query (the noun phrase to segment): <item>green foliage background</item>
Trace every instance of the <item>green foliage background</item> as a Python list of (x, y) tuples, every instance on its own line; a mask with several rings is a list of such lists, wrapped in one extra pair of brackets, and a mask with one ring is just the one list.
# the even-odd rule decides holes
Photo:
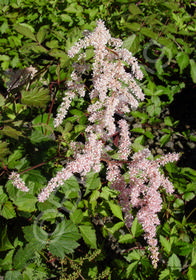
[[(67, 51), (82, 35), (86, 29), (91, 31), (95, 28), (97, 19), (103, 19), (113, 36), (123, 39), (125, 47), (137, 57), (145, 76), (144, 81), (141, 85), (147, 98), (138, 111), (132, 112), (132, 116), (144, 126), (131, 129), (136, 136), (133, 145), (133, 150), (137, 151), (145, 144), (147, 139), (154, 139), (153, 131), (147, 128), (161, 123), (165, 124), (159, 144), (163, 149), (173, 134), (181, 133), (186, 141), (196, 142), (196, 137), (188, 131), (178, 132), (178, 123), (170, 116), (162, 118), (162, 111), (174, 101), (174, 96), (186, 87), (193, 88), (196, 82), (196, 58), (195, 47), (196, 31), (195, 2), (186, 0), (157, 1), (103, 0), (94, 1), (20, 0), (1, 0), (0, 5), (0, 158), (0, 203), (1, 207), (0, 226), (0, 264), (1, 274), (7, 279), (159, 279), (196, 279), (196, 261), (194, 204), (196, 189), (196, 171), (188, 167), (177, 167), (169, 163), (165, 169), (176, 189), (175, 194), (169, 197), (162, 193), (164, 199), (163, 210), (160, 215), (161, 223), (157, 232), (160, 248), (160, 261), (157, 270), (153, 269), (142, 236), (142, 229), (136, 218), (130, 230), (125, 227), (123, 216), (118, 203), (118, 194), (102, 181), (102, 174), (89, 173), (84, 184), (80, 183), (75, 177), (70, 178), (46, 203), (37, 202), (37, 195), (50, 178), (66, 164), (66, 160), (72, 155), (69, 143), (82, 135), (87, 124), (87, 119), (85, 114), (86, 100), (77, 99), (72, 102), (72, 109), (61, 127), (54, 129), (53, 121), (72, 70), (72, 62), (67, 55)], [(6, 69), (24, 69), (30, 66), (35, 67), (38, 71), (34, 79), (15, 89), (8, 91), (6, 84), (9, 80)], [(29, 193), (23, 193), (13, 187), (7, 176), (14, 170), (18, 172), (30, 189)]]

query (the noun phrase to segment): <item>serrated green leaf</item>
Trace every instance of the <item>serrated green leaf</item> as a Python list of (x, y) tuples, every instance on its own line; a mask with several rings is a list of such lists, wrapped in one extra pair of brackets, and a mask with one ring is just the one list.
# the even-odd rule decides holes
[(129, 276), (131, 275), (138, 265), (138, 261), (135, 261), (133, 262), (129, 265), (128, 266), (126, 272), (127, 277), (131, 277)]
[(193, 83), (196, 83), (196, 62), (192, 59), (190, 59), (190, 64), (191, 70), (190, 68), (191, 77), (193, 81)]
[(22, 157), (22, 151), (18, 150), (16, 150), (9, 156), (8, 161), (8, 168), (13, 169), (17, 167), (17, 164)]
[(22, 47), (21, 50), (24, 54), (28, 54), (33, 52), (32, 51), (36, 53), (46, 53), (48, 52), (47, 49), (40, 45), (37, 44), (39, 43), (26, 43), (28, 44), (24, 44), (26, 45)]
[(40, 44), (44, 41), (48, 33), (49, 27), (50, 26), (44, 25), (46, 26), (42, 26), (39, 30), (36, 36), (37, 39)]
[(170, 278), (168, 278), (170, 275), (170, 270), (167, 268), (162, 271), (161, 272), (159, 276), (159, 280), (166, 280)]
[(120, 243), (125, 244), (129, 243), (133, 243), (135, 240), (134, 236), (130, 234), (126, 234), (124, 235), (120, 235), (120, 237), (118, 241)]
[(46, 42), (46, 46), (51, 49), (58, 48), (59, 46), (59, 41), (57, 40), (53, 40)]
[(14, 202), (14, 203), (17, 207), (17, 208), (19, 211), (32, 212), (36, 210), (36, 205), (35, 205), (37, 201), (37, 198), (31, 195), (27, 194), (24, 196), (26, 197), (22, 196), (17, 197), (17, 198)]
[(193, 192), (189, 192), (185, 193), (182, 197), (185, 201), (189, 201), (193, 199), (194, 199), (195, 195)]
[(75, 125), (74, 130), (76, 134), (78, 134), (84, 131), (86, 127), (87, 126), (83, 125), (77, 124), (79, 125)]
[(129, 50), (131, 47), (136, 37), (136, 36), (137, 35), (133, 34), (127, 38), (123, 41), (123, 48), (125, 48)]
[(75, 224), (80, 224), (82, 222), (83, 218), (83, 213), (81, 209), (74, 209), (76, 210), (70, 213), (70, 217), (71, 221)]
[(16, 31), (25, 36), (28, 38), (32, 39), (32, 40), (36, 41), (36, 39), (34, 33), (33, 34), (34, 30), (33, 27), (25, 23), (19, 23), (21, 24), (16, 24), (14, 27)]
[(145, 129), (144, 129), (140, 127), (136, 127), (132, 129), (131, 128), (131, 132), (139, 133), (144, 134), (145, 133)]
[(16, 253), (14, 257), (14, 265), (15, 269), (24, 269), (29, 262), (29, 261), (35, 257), (35, 253), (40, 251), (46, 245), (41, 246), (41, 243), (35, 243), (31, 242), (33, 243), (29, 243), (23, 248), (21, 247)]
[(16, 129), (9, 126), (4, 126), (4, 127), (1, 131), (0, 129), (0, 134), (6, 135), (7, 136), (11, 138), (13, 138), (17, 140), (18, 140), (21, 135), (21, 137), (23, 136), (21, 131), (16, 130)]
[(182, 73), (184, 69), (188, 66), (189, 62), (189, 58), (188, 54), (187, 54), (183, 52), (179, 52), (176, 57), (176, 60), (178, 64), (180, 69), (180, 73)]
[(1, 269), (5, 270), (3, 271), (8, 271), (12, 269), (13, 266), (12, 262), (13, 264), (13, 257), (15, 250), (12, 250), (8, 251), (8, 252), (4, 258), (5, 259), (0, 259), (0, 265)]
[(8, 200), (8, 197), (6, 193), (4, 192), (3, 187), (4, 186), (0, 186), (0, 204), (2, 204)]
[(133, 262), (131, 261), (135, 260), (139, 261), (144, 254), (144, 252), (138, 249), (139, 250), (135, 250), (135, 248), (131, 253), (127, 254), (129, 255), (124, 258), (129, 262)]
[(165, 125), (170, 126), (174, 125), (173, 124), (170, 116), (168, 116), (164, 118), (164, 121)]
[(66, 254), (73, 253), (74, 249), (78, 247), (79, 244), (76, 241), (81, 237), (79, 233), (78, 232), (77, 227), (70, 221), (64, 221), (60, 223), (50, 237), (49, 244), (49, 249), (52, 254), (59, 257), (63, 258)]
[(170, 241), (165, 238), (164, 236), (160, 235), (160, 239), (161, 245), (162, 245), (164, 249), (167, 253), (168, 255), (171, 251), (171, 246)]
[(40, 216), (38, 216), (33, 225), (29, 226), (27, 226), (23, 227), (24, 236), (27, 242), (34, 244), (35, 248), (40, 248), (44, 247), (47, 242), (48, 238), (48, 233), (41, 228), (43, 227), (39, 226), (39, 224)]
[(11, 219), (17, 216), (16, 215), (15, 209), (12, 203), (10, 202), (12, 201), (7, 201), (3, 204), (3, 208), (1, 210), (1, 214), (4, 218), (9, 219)]
[(61, 188), (66, 195), (68, 193), (66, 192), (75, 191), (80, 192), (80, 187), (78, 182), (75, 176), (71, 176), (68, 180), (66, 180), (64, 184)]
[(0, 252), (9, 250), (14, 248), (14, 247), (9, 240), (7, 233), (7, 226), (6, 226), (2, 229), (1, 227), (0, 236)]
[(176, 254), (172, 254), (170, 258), (169, 256), (168, 262), (167, 266), (168, 264), (168, 268), (169, 267), (173, 270), (179, 270), (180, 272), (181, 268), (181, 264), (180, 260)]
[(73, 21), (72, 17), (67, 14), (63, 14), (59, 15), (61, 16), (63, 22), (68, 22), (72, 23)]
[(144, 135), (149, 138), (152, 139), (154, 139), (154, 135), (149, 131), (145, 131)]
[(1, 142), (0, 140), (0, 160), (3, 160), (7, 155), (11, 153), (8, 147), (9, 144), (5, 142)]
[(101, 181), (99, 176), (98, 173), (96, 173), (92, 171), (90, 172), (86, 175), (86, 185), (85, 183), (86, 190), (85, 194), (86, 196), (89, 192), (89, 190), (99, 189), (101, 186)]
[(52, 49), (49, 53), (50, 55), (56, 58), (64, 58), (66, 61), (68, 59), (68, 55), (63, 51), (59, 49)]
[(5, 103), (5, 99), (1, 93), (0, 95), (0, 107), (2, 107)]
[(140, 225), (137, 219), (136, 217), (133, 222), (131, 227), (131, 231), (133, 235), (133, 237), (138, 237), (143, 231), (141, 223)]
[(108, 201), (109, 206), (114, 216), (118, 218), (123, 221), (123, 217), (121, 207), (117, 204), (113, 203), (112, 201)]
[(10, 271), (8, 271), (6, 272), (4, 280), (22, 280), (22, 277), (21, 272), (14, 270)]
[(113, 234), (121, 228), (124, 227), (125, 223), (123, 222), (119, 222), (115, 224), (113, 224), (115, 225), (111, 227), (107, 227), (107, 225), (105, 226), (108, 232), (111, 232), (109, 233)]
[(154, 33), (150, 28), (142, 27), (144, 28), (141, 28), (140, 32), (144, 35), (155, 40), (159, 39), (158, 38), (158, 33)]
[[(139, 23), (135, 22), (131, 23), (125, 23), (126, 28), (131, 29), (129, 30), (136, 32), (134, 31), (139, 31), (141, 26)], [(136, 36), (135, 40), (137, 38)], [(134, 42), (136, 40), (132, 41)], [(133, 46), (133, 42), (132, 44)]]
[(144, 135), (142, 135), (138, 137), (134, 140), (134, 144), (144, 145), (143, 144), (145, 143), (145, 139)]
[(185, 242), (180, 241), (182, 242), (178, 243), (178, 248), (179, 246), (180, 251), (179, 255), (184, 256), (188, 255), (194, 250), (193, 246), (194, 247), (192, 244)]
[(130, 14), (131, 12), (133, 15), (137, 15), (142, 13), (142, 12), (139, 8), (139, 7), (134, 4), (130, 4), (129, 7)]
[[(45, 135), (45, 133), (40, 131), (34, 130), (32, 130), (31, 137), (30, 135), (29, 139), (33, 145), (35, 145), (39, 143), (48, 142), (49, 142), (53, 141), (52, 137), (48, 135)], [(46, 126), (45, 129), (47, 129)]]
[(161, 147), (165, 145), (167, 143), (168, 143), (171, 137), (171, 135), (170, 134), (166, 134), (162, 136), (160, 140), (161, 146)]
[(21, 101), (22, 103), (30, 106), (41, 107), (45, 107), (46, 105), (50, 100), (49, 90), (47, 89), (40, 88), (40, 89), (35, 88), (35, 89), (28, 91), (22, 91), (22, 97)]
[(188, 269), (188, 271), (187, 275), (189, 278), (187, 279), (191, 280), (195, 280), (196, 278), (196, 269), (194, 268), (190, 265)]
[(79, 226), (80, 231), (84, 240), (86, 244), (90, 246), (90, 248), (97, 249), (96, 238), (96, 234), (94, 228), (90, 225), (83, 225)]

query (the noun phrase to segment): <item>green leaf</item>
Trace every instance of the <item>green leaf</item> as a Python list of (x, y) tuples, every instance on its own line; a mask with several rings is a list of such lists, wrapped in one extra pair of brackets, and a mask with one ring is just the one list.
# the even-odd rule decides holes
[(22, 151), (18, 150), (16, 150), (9, 156), (8, 161), (8, 168), (13, 169), (18, 167), (18, 163), (19, 163), (23, 155), (22, 156)]
[(166, 238), (161, 235), (160, 234), (160, 239), (161, 245), (162, 245), (164, 249), (167, 253), (168, 255), (171, 251), (171, 246), (170, 241), (166, 239)]
[(158, 38), (158, 34), (153, 32), (150, 28), (142, 27), (144, 28), (141, 28), (140, 32), (144, 35), (155, 40), (159, 39)]
[(86, 178), (86, 188), (91, 189), (99, 189), (101, 186), (101, 181), (98, 173), (93, 172), (95, 171), (90, 171), (92, 172), (87, 173)]
[(180, 260), (176, 254), (172, 254), (170, 258), (169, 256), (168, 263), (168, 267), (169, 267), (173, 270), (177, 270), (181, 271), (181, 264)]
[(90, 246), (90, 248), (97, 249), (96, 240), (96, 234), (94, 228), (90, 225), (83, 225), (79, 226), (80, 231), (84, 240), (86, 244)]
[(141, 26), (139, 23), (135, 22), (131, 23), (125, 23), (126, 28), (131, 29), (129, 30), (136, 32), (134, 31), (139, 31)]
[(5, 226), (2, 230), (1, 228), (0, 235), (0, 252), (12, 249), (14, 249), (14, 247), (9, 240), (7, 233), (7, 226)]
[(34, 88), (33, 90), (27, 91), (22, 91), (22, 97), (21, 101), (22, 103), (30, 106), (41, 107), (45, 107), (46, 105), (50, 100), (49, 90), (47, 89), (39, 88)]
[(130, 277), (135, 269), (136, 269), (138, 265), (138, 261), (136, 261), (132, 262), (132, 263), (128, 265), (126, 273), (127, 277)]
[(133, 235), (129, 234), (124, 234), (126, 235), (120, 235), (118, 242), (123, 244), (132, 243), (136, 240), (135, 239)]
[(135, 250), (135, 248), (131, 253), (127, 254), (129, 255), (124, 258), (129, 262), (132, 262), (134, 260), (140, 261), (142, 257), (144, 254), (144, 252), (143, 251), (138, 249), (139, 250)]
[(27, 242), (32, 243), (35, 248), (36, 249), (40, 249), (44, 247), (47, 242), (48, 238), (48, 233), (42, 229), (41, 224), (39, 227), (39, 223), (40, 217), (38, 216), (33, 225), (23, 227), (24, 236)]
[(192, 59), (190, 59), (190, 64), (191, 70), (190, 68), (191, 77), (194, 83), (196, 83), (196, 62)]
[(59, 41), (57, 40), (53, 40), (46, 42), (46, 46), (51, 49), (58, 48), (59, 46)]
[(36, 210), (36, 206), (35, 205), (37, 201), (37, 198), (31, 195), (27, 194), (25, 196), (21, 196), (17, 197), (17, 198), (14, 202), (14, 203), (17, 207), (17, 208), (19, 211), (32, 212)]
[(76, 226), (70, 221), (64, 221), (60, 223), (50, 237), (49, 244), (49, 251), (54, 255), (63, 258), (66, 254), (73, 253), (75, 248), (77, 248), (79, 244), (76, 241), (81, 237), (78, 231)]
[(1, 215), (5, 218), (7, 219), (11, 219), (17, 216), (16, 215), (15, 209), (12, 203), (10, 202), (12, 201), (6, 201), (3, 205), (3, 207), (1, 211)]
[(76, 210), (70, 213), (70, 218), (74, 224), (80, 224), (82, 222), (83, 218), (83, 213), (81, 209), (74, 209)]
[(133, 15), (137, 15), (142, 13), (142, 12), (139, 8), (139, 7), (134, 4), (130, 4), (129, 7), (130, 14), (131, 12)]
[(143, 231), (141, 223), (140, 225), (137, 218), (135, 218), (133, 222), (131, 227), (131, 231), (134, 237), (136, 237), (140, 236)]
[(75, 125), (74, 130), (75, 133), (78, 134), (79, 134), (85, 130), (86, 126), (85, 125), (77, 124), (79, 125)]
[(154, 135), (149, 131), (145, 131), (144, 135), (149, 138), (152, 139), (154, 139)]
[[(40, 144), (45, 142), (49, 142), (53, 141), (52, 137), (48, 135), (45, 135), (45, 131), (44, 132), (39, 131), (35, 130), (32, 130), (31, 137), (30, 135), (29, 139), (33, 145)], [(46, 125), (45, 128), (46, 131), (46, 128), (48, 132), (49, 131), (52, 129), (50, 127), (50, 130), (48, 126), (48, 129)]]
[(121, 207), (117, 204), (113, 203), (115, 202), (109, 201), (108, 202), (109, 206), (114, 216), (118, 218), (123, 221), (123, 217)]
[(33, 34), (34, 30), (33, 27), (25, 23), (19, 23), (21, 24), (16, 24), (14, 27), (16, 31), (25, 36), (28, 38), (32, 39), (32, 40), (36, 41), (35, 35)]
[(2, 107), (5, 103), (5, 99), (1, 93), (0, 95), (0, 107)]
[(22, 278), (21, 272), (13, 270), (14, 271), (8, 271), (6, 272), (4, 280), (21, 280)]
[(116, 223), (111, 227), (108, 226), (108, 228), (106, 224), (105, 227), (109, 233), (110, 232), (112, 235), (121, 228), (124, 227), (125, 223), (123, 222), (119, 222), (117, 223)]
[(132, 132), (143, 134), (145, 133), (145, 129), (144, 129), (140, 127), (134, 127), (136, 128), (131, 129), (131, 133)]
[(164, 118), (164, 122), (166, 126), (172, 126), (173, 125), (172, 120), (170, 116), (168, 116)]
[(189, 58), (188, 54), (187, 54), (183, 52), (179, 52), (176, 57), (176, 60), (178, 64), (180, 69), (180, 73), (182, 74), (183, 70), (188, 66), (189, 62)]
[(7, 155), (11, 153), (8, 147), (9, 144), (5, 142), (1, 142), (0, 140), (0, 160), (3, 160)]
[(189, 280), (195, 280), (196, 278), (196, 268), (194, 268), (190, 265), (188, 268), (188, 272), (187, 275)]
[(8, 196), (6, 194), (3, 189), (3, 186), (0, 186), (0, 205), (7, 201), (8, 200)]
[(78, 193), (80, 192), (80, 187), (78, 182), (75, 176), (71, 176), (70, 178), (66, 180), (64, 184), (61, 188), (62, 189), (64, 194), (67, 196), (68, 196), (70, 192), (75, 191)]
[(123, 41), (123, 48), (125, 48), (129, 50), (131, 48), (134, 41), (136, 37), (136, 36), (137, 35), (133, 34), (127, 38)]
[(162, 271), (161, 272), (159, 276), (159, 280), (165, 280), (169, 279), (170, 274), (170, 270), (167, 268)]
[(162, 147), (167, 143), (168, 143), (171, 137), (171, 135), (170, 134), (166, 134), (162, 136), (160, 140), (161, 146)]
[(73, 21), (72, 17), (67, 14), (61, 14), (60, 16), (63, 22), (68, 22), (72, 23)]
[(7, 136), (11, 138), (13, 138), (17, 140), (18, 140), (20, 135), (21, 137), (23, 136), (21, 131), (16, 130), (16, 129), (9, 126), (6, 126), (6, 124), (2, 130), (0, 130), (0, 134), (6, 135)]
[(138, 144), (143, 145), (145, 143), (145, 139), (144, 135), (142, 135), (138, 137), (134, 140), (134, 144)]
[(49, 30), (49, 26), (48, 25), (44, 25), (43, 27), (42, 25), (38, 32), (36, 36), (37, 39), (40, 44), (44, 41), (47, 35)]
[(96, 173), (93, 171), (89, 172), (86, 176), (86, 185), (85, 183), (86, 190), (85, 195), (86, 195), (89, 193), (89, 189), (90, 190), (100, 189), (101, 185), (101, 181), (98, 173)]
[(3, 259), (0, 259), (0, 268), (4, 270), (5, 271), (11, 270), (13, 267), (13, 257), (15, 250), (10, 250)]

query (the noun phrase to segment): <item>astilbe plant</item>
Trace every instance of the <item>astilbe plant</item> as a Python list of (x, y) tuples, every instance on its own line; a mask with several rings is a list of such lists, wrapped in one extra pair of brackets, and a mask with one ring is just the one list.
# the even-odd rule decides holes
[[(77, 57), (77, 62), (73, 64), (74, 69), (71, 75), (71, 79), (68, 83), (68, 87), (55, 120), (55, 125), (57, 128), (61, 124), (69, 109), (72, 101), (76, 97), (84, 98), (87, 94), (91, 102), (87, 109), (87, 112), (89, 124), (86, 128), (85, 133), (86, 140), (84, 144), (77, 142), (70, 144), (74, 152), (73, 159), (68, 161), (65, 167), (60, 171), (56, 175), (41, 192), (38, 196), (38, 202), (45, 202), (53, 191), (64, 184), (64, 181), (71, 177), (75, 173), (79, 173), (82, 178), (90, 171), (100, 172), (101, 168), (101, 162), (104, 162), (106, 166), (106, 179), (110, 182), (112, 187), (119, 191), (119, 201), (125, 216), (125, 220), (127, 227), (131, 227), (133, 219), (131, 212), (131, 208), (139, 209), (137, 213), (138, 221), (142, 224), (151, 255), (153, 265), (156, 267), (158, 260), (158, 249), (156, 235), (156, 226), (160, 223), (157, 214), (162, 208), (162, 201), (160, 193), (160, 187), (164, 187), (167, 193), (172, 193), (174, 189), (172, 184), (161, 172), (159, 168), (169, 162), (178, 161), (179, 154), (170, 154), (163, 156), (159, 159), (153, 160), (149, 150), (145, 149), (136, 153), (131, 156), (129, 126), (127, 122), (123, 117), (120, 121), (116, 122), (114, 117), (115, 113), (122, 115), (125, 113), (129, 113), (131, 109), (138, 107), (140, 101), (144, 100), (144, 95), (140, 87), (136, 81), (143, 78), (142, 72), (135, 57), (126, 49), (122, 48), (122, 41), (119, 39), (112, 38), (103, 21), (99, 20), (93, 33), (85, 32), (85, 37), (77, 42), (68, 52), (70, 58)], [(111, 154), (111, 137), (117, 133), (120, 133), (117, 155), (117, 159), (112, 159)], [(13, 173), (10, 177), (16, 187), (24, 191), (28, 191), (24, 184), (19, 178), (17, 174)], [(94, 50), (93, 64), (86, 59), (86, 50), (90, 48)], [(83, 75), (88, 75), (90, 72), (92, 79), (90, 87), (87, 87), (83, 81)], [(124, 178), (122, 171), (122, 167), (128, 168), (129, 176), (129, 184)], [(129, 67), (129, 71), (125, 70)]]

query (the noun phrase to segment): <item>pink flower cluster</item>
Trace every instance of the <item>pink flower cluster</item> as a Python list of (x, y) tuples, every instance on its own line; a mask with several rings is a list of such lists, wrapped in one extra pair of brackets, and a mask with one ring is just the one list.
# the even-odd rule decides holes
[(160, 223), (157, 214), (162, 209), (162, 201), (160, 193), (160, 187), (163, 187), (167, 193), (172, 193), (174, 190), (172, 183), (160, 172), (160, 166), (164, 166), (166, 163), (176, 161), (179, 159), (179, 155), (175, 153), (166, 155), (156, 160), (150, 160), (151, 154), (147, 148), (134, 154), (131, 162), (127, 162), (127, 166), (129, 171), (129, 184), (126, 183), (121, 173), (122, 163), (114, 162), (111, 161), (108, 165), (107, 176), (107, 180), (111, 182), (111, 186), (119, 191), (119, 196), (120, 204), (125, 215), (125, 220), (127, 227), (131, 227), (133, 219), (132, 215), (130, 212), (132, 208), (138, 208), (137, 217), (139, 222), (141, 223), (145, 233), (145, 238), (149, 246), (151, 253), (152, 262), (155, 268), (157, 266), (158, 258), (158, 251), (156, 235), (156, 228)]
[[(55, 120), (55, 126), (59, 126), (62, 122), (70, 107), (72, 100), (77, 96), (83, 98), (86, 93), (86, 87), (82, 81), (82, 74), (87, 73), (91, 70), (92, 80), (92, 84), (89, 89), (90, 103), (89, 107), (87, 108), (89, 124), (85, 131), (85, 144), (79, 142), (75, 143), (69, 143), (74, 153), (72, 162), (71, 159), (65, 167), (52, 178), (38, 196), (38, 201), (43, 202), (48, 199), (51, 193), (59, 187), (63, 185), (66, 180), (76, 173), (85, 176), (89, 171), (93, 170), (98, 173), (101, 169), (101, 161), (107, 162), (107, 170), (106, 179), (110, 182), (112, 187), (119, 191), (119, 201), (125, 216), (125, 220), (127, 227), (131, 227), (133, 219), (131, 212), (132, 207), (139, 209), (137, 213), (138, 221), (142, 224), (150, 251), (153, 264), (155, 268), (158, 261), (158, 250), (156, 236), (156, 228), (159, 224), (159, 220), (157, 214), (161, 209), (162, 205), (162, 201), (160, 193), (160, 187), (165, 188), (166, 192), (173, 193), (173, 186), (169, 180), (160, 172), (160, 167), (169, 162), (178, 161), (179, 154), (169, 154), (158, 159), (154, 160), (150, 160), (151, 155), (150, 151), (146, 149), (134, 154), (130, 161), (130, 148), (131, 144), (130, 139), (129, 126), (126, 120), (122, 118), (117, 124), (115, 120), (115, 113), (128, 113), (132, 107), (136, 108), (140, 100), (144, 100), (144, 95), (134, 79), (142, 79), (143, 75), (138, 65), (137, 61), (128, 50), (122, 48), (122, 41), (119, 39), (112, 38), (109, 32), (102, 21), (98, 21), (95, 31), (91, 33), (87, 33), (84, 39), (76, 43), (67, 54), (71, 57), (78, 55), (78, 62), (73, 64), (74, 70), (71, 75), (71, 81), (68, 82), (68, 88)], [(118, 160), (113, 160), (110, 155), (111, 147), (111, 137), (115, 134), (119, 134), (118, 152)], [(17, 174), (13, 172), (10, 176), (14, 186), (24, 191), (29, 191)], [(85, 52), (88, 47), (94, 48), (94, 56), (91, 64), (85, 61)], [(122, 174), (122, 167), (127, 169), (129, 173), (129, 183), (126, 182)], [(131, 73), (126, 72), (126, 67), (131, 67)]]
[(28, 192), (29, 190), (25, 185), (24, 181), (21, 179), (19, 174), (15, 172), (12, 172), (10, 176), (9, 175), (9, 180), (12, 180), (12, 184), (18, 189), (24, 192)]
[[(102, 21), (98, 21), (95, 31), (87, 34), (84, 39), (76, 43), (68, 52), (69, 57), (73, 57), (78, 54), (78, 63), (73, 63), (74, 70), (71, 76), (72, 80), (68, 85), (68, 90), (65, 94), (65, 97), (55, 120), (55, 127), (61, 124), (73, 99), (75, 95), (84, 96), (85, 94), (84, 85), (79, 82), (82, 80), (82, 74), (92, 70), (92, 86), (89, 93), (92, 103), (88, 108), (89, 120), (94, 127), (94, 131), (97, 132), (97, 130), (101, 131), (106, 137), (115, 133), (116, 129), (114, 114), (117, 112), (130, 112), (130, 107), (137, 108), (140, 100), (144, 100), (144, 95), (141, 89), (133, 78), (142, 79), (143, 75), (138, 65), (137, 61), (127, 49), (122, 48), (122, 41), (119, 39), (112, 38), (109, 32)], [(88, 47), (94, 47), (94, 56), (91, 66), (85, 62), (85, 55), (82, 55)], [(127, 73), (124, 66), (131, 67), (132, 73)], [(99, 127), (93, 125), (98, 123)]]

